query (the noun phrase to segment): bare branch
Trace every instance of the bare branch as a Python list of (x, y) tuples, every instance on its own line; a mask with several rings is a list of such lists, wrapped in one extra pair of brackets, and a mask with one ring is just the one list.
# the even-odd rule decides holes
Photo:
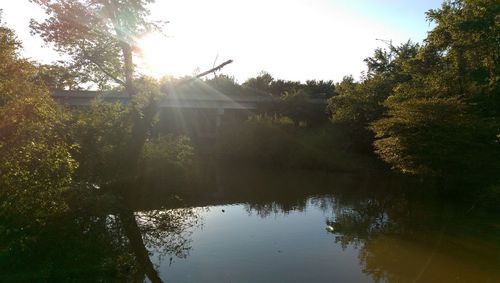
[(218, 71), (226, 65), (227, 65), (233, 62), (233, 60), (228, 60), (223, 63), (209, 70), (199, 74), (194, 77), (195, 78), (199, 78), (214, 72)]
[(202, 77), (211, 73), (218, 71), (224, 67), (225, 66), (233, 62), (233, 60), (227, 60), (221, 64), (211, 69), (201, 73), (193, 77), (182, 80), (172, 85), (175, 86), (180, 86), (187, 83), (194, 81), (194, 80)]

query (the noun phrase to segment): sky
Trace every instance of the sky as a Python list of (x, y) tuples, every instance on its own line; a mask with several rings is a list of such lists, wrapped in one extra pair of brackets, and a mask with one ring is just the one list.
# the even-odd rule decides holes
[[(276, 78), (303, 81), (311, 79), (340, 81), (345, 75), (352, 75), (356, 78), (366, 69), (363, 59), (373, 54), (374, 48), (387, 46), (387, 41), (391, 39), (394, 45), (410, 40), (421, 43), (432, 26), (425, 18), (425, 11), (440, 7), (442, 0), (244, 0), (213, 0), (209, 1), (195, 0), (157, 0), (150, 6), (152, 19), (170, 21), (164, 26), (163, 35), (150, 35), (139, 41), (139, 45), (143, 50), (144, 56), (138, 59), (142, 72), (158, 77), (166, 74), (176, 76), (191, 75), (198, 71), (208, 70), (214, 65), (232, 59), (233, 63), (224, 67), (222, 73), (235, 77), (240, 83), (266, 70)], [(0, 0), (0, 7), (3, 11), (1, 21), (14, 30), (24, 46), (23, 56), (44, 63), (51, 63), (61, 57), (50, 46), (46, 46), (38, 36), (30, 34), (29, 19), (43, 20), (46, 16), (41, 8), (27, 0)]]

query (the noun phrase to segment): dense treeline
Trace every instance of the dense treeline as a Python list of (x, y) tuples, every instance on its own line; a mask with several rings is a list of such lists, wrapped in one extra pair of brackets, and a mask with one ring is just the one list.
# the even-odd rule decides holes
[(499, 141), (500, 125), (500, 25), (498, 17), (500, 5), (497, 1), (453, 1), (444, 3), (440, 9), (427, 12), (428, 19), (436, 24), (422, 45), (408, 42), (399, 46), (390, 46), (388, 50), (377, 49), (373, 57), (365, 59), (369, 70), (360, 82), (355, 82), (347, 76), (337, 87), (339, 95), (331, 99), (329, 107), (334, 121), (367, 127), (375, 134), (374, 148), (377, 154), (394, 168), (406, 173), (435, 176), (441, 179), (470, 183), (498, 182), (500, 147)]
[[(431, 10), (427, 13), (427, 19), (436, 25), (422, 44), (409, 41), (398, 46), (389, 45), (386, 49), (376, 49), (373, 56), (365, 59), (368, 70), (358, 82), (350, 75), (337, 84), (314, 82), (329, 96), (327, 111), (337, 131), (342, 131), (351, 141), (349, 148), (372, 150), (383, 160), (396, 170), (405, 173), (435, 178), (442, 185), (460, 184), (465, 187), (497, 183), (500, 170), (500, 95), (500, 24), (499, 19), (500, 5), (495, 1), (452, 1), (443, 3), (441, 9)], [(242, 84), (242, 88), (248, 87), (275, 94), (280, 88), (283, 104), (291, 96), (313, 97), (309, 91), (309, 82), (305, 84), (275, 80), (268, 74), (265, 73)], [(270, 115), (289, 116), (292, 120), (307, 123), (311, 115), (293, 116), (300, 112), (307, 113), (307, 103), (299, 103), (293, 109), (281, 108)], [(332, 150), (338, 150), (333, 143)]]

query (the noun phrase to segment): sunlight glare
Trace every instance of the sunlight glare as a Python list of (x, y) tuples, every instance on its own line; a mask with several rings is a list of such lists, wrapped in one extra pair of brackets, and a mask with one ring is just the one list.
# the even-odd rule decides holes
[(139, 68), (143, 74), (155, 77), (156, 78), (160, 78), (166, 75), (178, 76), (189, 75), (195, 70), (186, 64), (186, 60), (189, 56), (191, 43), (177, 39), (175, 40), (160, 33), (150, 33), (138, 40), (138, 56)]

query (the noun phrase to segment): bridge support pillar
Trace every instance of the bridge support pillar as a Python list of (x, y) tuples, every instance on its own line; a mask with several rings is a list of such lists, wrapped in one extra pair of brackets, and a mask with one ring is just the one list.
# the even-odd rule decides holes
[(221, 126), (222, 116), (224, 113), (224, 108), (219, 107), (218, 109), (217, 107), (216, 118), (215, 123), (216, 133), (218, 133), (219, 129)]

